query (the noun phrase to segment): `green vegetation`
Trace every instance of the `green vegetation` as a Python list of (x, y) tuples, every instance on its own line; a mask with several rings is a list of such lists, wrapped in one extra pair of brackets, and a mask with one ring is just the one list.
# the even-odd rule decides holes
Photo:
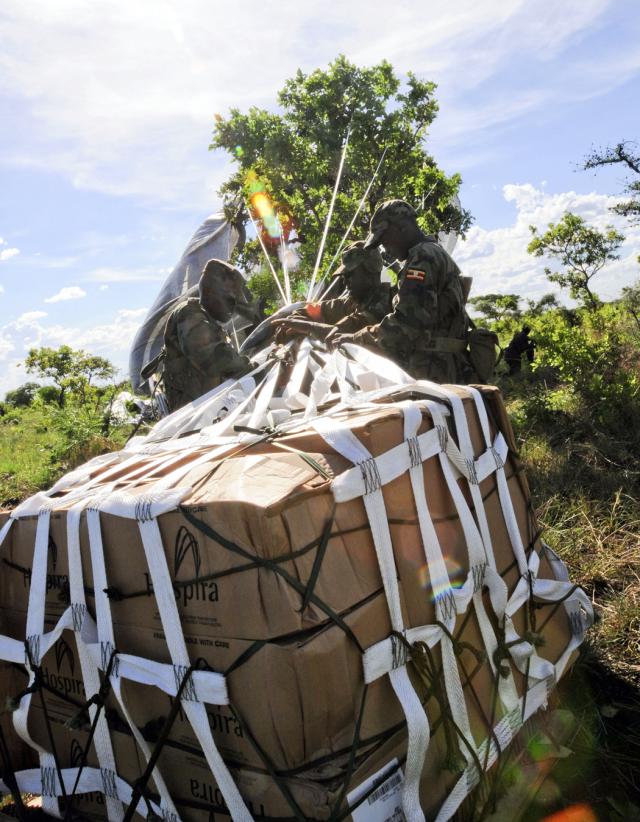
[[(443, 227), (463, 232), (470, 223), (470, 215), (453, 204), (460, 182), (459, 175), (446, 176), (425, 149), (424, 138), (438, 111), (434, 83), (420, 81), (410, 73), (404, 88), (388, 62), (361, 69), (340, 56), (327, 69), (305, 74), (300, 71), (285, 83), (278, 96), (279, 114), (252, 107), (247, 114), (233, 108), (227, 118), (217, 116), (211, 148), (227, 150), (237, 167), (221, 189), (228, 215), (236, 220), (249, 221), (244, 206), (247, 201), (276, 264), (280, 237), (270, 204), (274, 207), (286, 238), (291, 235), (300, 258), (299, 277), (307, 278), (313, 269), (340, 164), (345, 136), (351, 126), (350, 140), (324, 257), (325, 268), (330, 262), (347, 229), (385, 151), (383, 162), (349, 237), (350, 241), (366, 235), (374, 208), (386, 198), (401, 197), (417, 206), (423, 227), (431, 232)], [(256, 240), (243, 247), (238, 260), (244, 268), (252, 269), (262, 256)]]
[(62, 346), (58, 349), (44, 348), (31, 350), (26, 361), (28, 371), (53, 381), (53, 386), (29, 382), (8, 393), (0, 407), (0, 507), (11, 507), (38, 490), (47, 488), (63, 474), (98, 454), (121, 448), (130, 432), (131, 426), (114, 423), (110, 412), (113, 399), (124, 386), (104, 381), (112, 378), (116, 371), (107, 360)]
[(631, 223), (640, 223), (640, 155), (637, 144), (627, 141), (622, 141), (614, 146), (592, 151), (585, 160), (583, 166), (584, 170), (597, 169), (610, 165), (619, 166), (630, 173), (624, 185), (624, 193), (629, 199), (618, 203), (611, 208), (613, 212), (629, 219)]
[(593, 277), (609, 262), (618, 259), (617, 251), (625, 237), (610, 226), (603, 232), (590, 226), (579, 216), (566, 212), (558, 224), (550, 223), (545, 234), (540, 234), (535, 226), (530, 227), (533, 238), (529, 244), (528, 251), (538, 257), (547, 256), (557, 260), (563, 267), (561, 271), (554, 271), (545, 267), (547, 278), (561, 287), (569, 290), (570, 296), (591, 310), (596, 310), (600, 303), (599, 298), (591, 291), (590, 283)]

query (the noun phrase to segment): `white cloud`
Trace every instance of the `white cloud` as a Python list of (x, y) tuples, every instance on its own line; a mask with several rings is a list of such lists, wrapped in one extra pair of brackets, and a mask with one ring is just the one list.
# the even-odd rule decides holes
[(456, 248), (454, 256), (465, 274), (473, 277), (472, 296), (490, 292), (517, 293), (524, 297), (539, 297), (545, 293), (558, 289), (545, 278), (544, 265), (554, 269), (553, 262), (533, 257), (526, 252), (531, 238), (530, 224), (544, 230), (549, 223), (558, 221), (568, 211), (578, 214), (600, 229), (611, 223), (627, 237), (620, 253), (620, 260), (610, 263), (593, 279), (594, 291), (606, 300), (618, 297), (623, 287), (640, 279), (637, 257), (640, 252), (640, 226), (633, 227), (608, 211), (618, 198), (595, 193), (581, 194), (572, 191), (555, 193), (527, 184), (507, 184), (503, 189), (505, 200), (514, 204), (516, 212), (514, 222), (506, 227), (489, 230), (474, 225), (469, 231), (467, 239)]
[(88, 293), (78, 286), (70, 286), (68, 287), (64, 287), (56, 294), (44, 300), (45, 303), (55, 303), (63, 301), (74, 300), (80, 299), (86, 297)]
[(0, 361), (6, 360), (9, 354), (15, 349), (15, 345), (12, 339), (7, 335), (1, 332), (0, 333)]
[(36, 310), (35, 311), (25, 312), (16, 319), (12, 325), (19, 329), (27, 327), (33, 326), (41, 319), (48, 316), (47, 312)]
[[(226, 158), (207, 153), (215, 112), (225, 113), (231, 106), (276, 105), (275, 92), (300, 65), (306, 71), (325, 64), (341, 52), (360, 64), (389, 59), (399, 71), (436, 79), (447, 96), (446, 132), (467, 138), (470, 131), (503, 122), (549, 104), (550, 98), (564, 100), (623, 82), (639, 68), (635, 56), (621, 63), (620, 50), (599, 55), (584, 73), (567, 68), (565, 82), (541, 86), (527, 69), (553, 62), (562, 70), (572, 61), (562, 59), (566, 50), (604, 20), (615, 0), (565, 0), (561, 3), (527, 3), (522, 0), (454, 0), (453, 4), (430, 5), (428, 15), (420, 3), (395, 4), (392, 16), (382, 0), (354, 0), (345, 4), (280, 0), (234, 5), (232, 10), (205, 0), (195, 0), (179, 6), (169, 0), (110, 0), (100, 5), (71, 0), (4, 1), (0, 86), (25, 106), (16, 125), (22, 130), (4, 161), (62, 171), (79, 187), (123, 194), (138, 194), (179, 205), (210, 204), (228, 167)], [(470, 94), (478, 85), (503, 74), (522, 78), (516, 92), (487, 101)], [(466, 93), (463, 119), (458, 98)], [(515, 60), (521, 71), (508, 71)], [(38, 140), (48, 140), (45, 153)]]
[(14, 247), (4, 249), (0, 250), (0, 261), (5, 261), (19, 254), (20, 253), (19, 249)]
[(84, 280), (88, 282), (117, 283), (147, 281), (162, 281), (166, 276), (168, 269), (152, 267), (145, 267), (133, 269), (124, 269), (108, 267), (99, 267), (86, 274)]
[(109, 286), (107, 284), (103, 284), (99, 286), (99, 289), (100, 291), (104, 291), (108, 290)]
[(123, 309), (116, 312), (111, 321), (100, 325), (80, 327), (47, 324), (42, 321), (48, 316), (46, 312), (36, 311), (24, 313), (16, 320), (0, 328), (0, 361), (4, 362), (0, 374), (0, 396), (5, 392), (16, 387), (25, 381), (25, 372), (20, 364), (30, 348), (44, 346), (56, 347), (65, 344), (75, 349), (83, 349), (107, 358), (125, 375), (127, 371), (128, 355), (134, 336), (147, 312), (146, 308), (139, 309)]

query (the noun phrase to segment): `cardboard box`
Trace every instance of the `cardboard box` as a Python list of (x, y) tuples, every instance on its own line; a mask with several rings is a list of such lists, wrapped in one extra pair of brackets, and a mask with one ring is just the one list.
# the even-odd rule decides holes
[[(227, 674), (231, 706), (207, 706), (213, 736), (256, 815), (287, 819), (293, 814), (252, 740), (257, 742), (307, 818), (327, 819), (340, 794), (363, 691), (362, 651), (390, 635), (391, 628), (374, 546), (361, 498), (334, 506), (330, 479), (350, 466), (312, 430), (304, 430), (195, 467), (179, 484), (192, 486), (183, 508), (161, 516), (159, 524), (185, 638), (192, 661), (203, 657), (213, 670)], [(102, 513), (101, 526), (118, 651), (170, 662), (137, 523)], [(402, 609), (407, 627), (434, 623), (434, 592), (425, 562), (410, 478), (405, 473), (382, 489), (396, 560)], [(355, 771), (347, 789), (351, 792), (394, 759), (402, 760), (406, 737), (401, 708), (386, 676), (368, 686)], [(159, 765), (188, 820), (225, 811), (190, 725), (179, 712)], [(458, 617), (456, 631), (468, 646), (458, 659), (471, 726), (478, 743), (487, 737), (487, 727), (502, 718), (493, 698), (494, 686), (490, 666), (471, 651), (484, 648), (475, 615)], [(28, 517), (15, 523), (2, 553), (9, 560), (0, 579), (12, 637), (24, 638), (36, 519)], [(465, 538), (437, 456), (422, 464), (429, 508), (453, 578), (461, 583), (469, 572)], [(455, 776), (444, 770), (445, 736), (437, 695), (410, 663), (408, 669), (425, 704), (434, 731), (423, 776), (425, 809), (437, 807)], [(65, 636), (43, 660), (43, 674), (64, 697), (51, 695), (52, 710), (62, 722), (72, 699), (85, 699), (73, 635)], [(368, 409), (343, 415), (343, 421), (375, 456), (403, 441), (403, 419), (399, 408)], [(52, 514), (45, 621), (50, 630), (69, 600), (64, 511)], [(497, 563), (511, 593), (519, 580), (493, 476), (480, 483)], [(123, 690), (136, 724), (150, 734), (172, 707), (167, 693), (127, 681)], [(540, 550), (527, 486), (513, 449), (505, 469), (523, 542), (528, 550)], [(570, 640), (570, 626), (562, 606), (546, 624), (540, 656), (556, 661)], [(498, 391), (484, 392), (494, 432), (500, 430), (514, 449), (513, 436)], [(89, 611), (105, 592), (93, 591), (86, 518), (81, 519), (81, 551)], [(143, 458), (138, 476), (121, 485), (131, 494), (148, 492), (164, 471), (145, 472)], [(476, 457), (486, 450), (473, 401), (464, 400)], [(514, 618), (517, 630), (524, 634), (526, 613), (522, 609)], [(212, 539), (188, 518), (192, 516), (219, 535)], [(554, 576), (543, 555), (539, 577)], [(513, 670), (520, 695), (526, 688), (525, 677)], [(337, 616), (349, 626), (357, 643), (336, 623)], [(433, 427), (428, 414), (423, 415), (421, 432)], [(434, 649), (434, 661), (440, 666), (439, 648)], [(471, 504), (466, 483), (459, 485)], [(245, 663), (232, 667), (245, 654)]]

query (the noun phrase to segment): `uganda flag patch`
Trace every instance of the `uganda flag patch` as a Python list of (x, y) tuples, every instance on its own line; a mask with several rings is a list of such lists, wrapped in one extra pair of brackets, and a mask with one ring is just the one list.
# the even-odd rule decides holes
[(426, 272), (416, 269), (410, 269), (407, 271), (406, 278), (407, 280), (424, 281), (426, 274)]

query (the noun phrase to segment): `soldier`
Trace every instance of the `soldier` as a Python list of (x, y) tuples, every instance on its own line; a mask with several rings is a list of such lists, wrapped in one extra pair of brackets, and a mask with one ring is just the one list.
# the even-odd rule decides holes
[(351, 244), (343, 253), (340, 266), (332, 276), (341, 278), (345, 286), (345, 292), (337, 298), (308, 303), (305, 308), (290, 317), (276, 321), (279, 338), (296, 334), (314, 336), (329, 341), (336, 334), (352, 333), (380, 320), (391, 311), (392, 291), (390, 284), (380, 282), (380, 275), (384, 264), (378, 248), (365, 249), (363, 240)]
[(524, 325), (521, 331), (515, 333), (504, 352), (505, 361), (509, 367), (509, 376), (513, 376), (521, 371), (522, 363), (522, 355), (525, 354), (529, 363), (533, 363), (535, 348), (535, 341), (530, 338), (530, 326)]
[(251, 369), (250, 361), (236, 350), (221, 324), (229, 321), (237, 304), (246, 301), (243, 288), (244, 281), (239, 271), (221, 260), (211, 259), (204, 266), (199, 283), (199, 297), (186, 299), (174, 309), (168, 318), (164, 334), (164, 347), (162, 357), (164, 365), (163, 380), (169, 409), (173, 411), (196, 399), (219, 385), (228, 378), (241, 376)]
[(401, 200), (391, 200), (382, 204), (372, 216), (371, 232), (364, 245), (365, 250), (383, 245), (387, 256), (403, 262), (398, 279), (398, 292), (394, 299), (394, 309), (377, 323), (352, 334), (340, 335), (333, 340), (335, 344), (350, 342), (380, 350), (417, 378), (450, 383), (468, 382), (474, 376), (466, 353), (468, 323), (466, 314), (463, 284), (458, 266), (432, 235), (424, 235), (417, 223), (417, 214), (409, 204)]

